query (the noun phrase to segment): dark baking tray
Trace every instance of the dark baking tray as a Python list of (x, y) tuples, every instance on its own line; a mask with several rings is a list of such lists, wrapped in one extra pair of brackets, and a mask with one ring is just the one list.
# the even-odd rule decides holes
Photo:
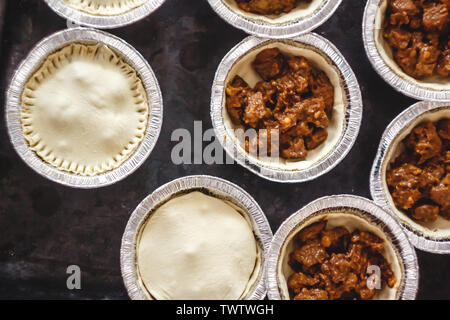
[[(161, 185), (177, 177), (194, 174), (209, 174), (227, 179), (241, 186), (255, 198), (266, 213), (274, 232), (286, 217), (311, 201), (321, 196), (346, 193), (369, 197), (369, 174), (382, 132), (391, 120), (414, 101), (396, 92), (377, 75), (367, 60), (362, 43), (361, 29), (364, 1), (346, 0), (331, 19), (316, 31), (335, 43), (350, 63), (358, 77), (364, 96), (364, 115), (361, 131), (356, 144), (344, 161), (331, 172), (314, 181), (302, 184), (281, 184), (263, 180), (238, 165), (173, 165), (170, 160), (171, 149), (175, 143), (170, 141), (172, 130), (179, 128), (193, 129), (193, 120), (203, 120), (204, 130), (211, 127), (209, 112), (210, 90), (215, 71), (222, 57), (247, 35), (223, 22), (212, 10), (206, 1), (168, 0), (159, 10), (146, 19), (131, 26), (111, 31), (137, 48), (151, 64), (159, 80), (164, 98), (164, 121), (162, 133), (156, 147), (147, 162), (132, 176), (113, 186), (97, 190), (76, 190), (60, 186), (37, 175), (20, 160), (9, 142), (4, 122), (0, 121), (0, 298), (93, 298), (126, 299), (127, 295), (120, 275), (119, 254), (121, 238), (130, 213), (144, 197)], [(15, 68), (35, 44), (45, 36), (66, 27), (66, 22), (50, 10), (42, 0), (0, 0), (7, 3), (1, 46), (1, 87), (4, 92)], [(418, 299), (450, 299), (450, 257), (418, 252), (421, 275)], [(82, 290), (68, 290), (66, 286), (66, 268), (73, 264), (80, 266), (82, 273)], [(3, 115), (4, 107), (3, 100), (0, 111)], [(4, 12), (0, 8), (0, 19)]]

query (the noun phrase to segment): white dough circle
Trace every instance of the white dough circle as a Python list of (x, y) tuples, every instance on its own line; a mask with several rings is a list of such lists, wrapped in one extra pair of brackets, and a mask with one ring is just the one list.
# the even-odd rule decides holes
[(148, 124), (149, 106), (147, 96), (142, 81), (135, 70), (116, 53), (106, 46), (101, 44), (89, 45), (73, 43), (49, 56), (39, 70), (32, 75), (26, 84), (22, 93), (21, 122), (24, 136), (30, 147), (44, 161), (63, 171), (84, 176), (93, 176), (117, 168), (136, 150), (143, 139)]
[(147, 2), (149, 0), (64, 0), (66, 4), (78, 10), (85, 12), (89, 14), (103, 16), (108, 16), (119, 15), (127, 12), (139, 7)]
[(234, 207), (223, 200), (195, 191), (190, 193), (170, 200), (155, 211), (143, 227), (137, 245), (137, 262), (140, 278), (151, 297), (158, 300), (234, 300), (243, 298), (252, 284), (252, 276), (256, 269), (258, 251), (256, 240), (249, 222)]

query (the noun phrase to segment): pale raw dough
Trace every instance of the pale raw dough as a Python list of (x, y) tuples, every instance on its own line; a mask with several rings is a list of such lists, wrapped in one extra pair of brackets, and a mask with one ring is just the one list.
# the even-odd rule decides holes
[(181, 299), (186, 300), (229, 300), (242, 299), (252, 285), (251, 280), (256, 269), (258, 252), (256, 240), (251, 227), (247, 220), (232, 206), (222, 200), (196, 191), (170, 200), (155, 211), (144, 226), (137, 244), (137, 264), (140, 277), (143, 284), (151, 297), (157, 300)]
[(43, 160), (61, 170), (80, 175), (89, 176), (100, 174), (118, 167), (137, 149), (145, 134), (148, 122), (149, 106), (145, 89), (136, 71), (116, 53), (106, 46), (101, 44), (92, 45), (73, 43), (50, 55), (43, 64), (30, 78), (26, 84), (22, 96), (21, 121), (24, 136), (30, 147)]
[(393, 288), (386, 286), (375, 294), (373, 300), (391, 300), (398, 299), (399, 295), (399, 290), (402, 288), (405, 276), (405, 272), (399, 253), (393, 244), (391, 239), (386, 236), (381, 227), (373, 223), (371, 223), (357, 211), (333, 211), (312, 216), (294, 229), (285, 241), (280, 250), (280, 256), (277, 267), (277, 279), (279, 284), (281, 297), (284, 300), (289, 300), (290, 298), (287, 282), (289, 278), (294, 272), (288, 264), (290, 253), (294, 251), (297, 247), (294, 241), (294, 237), (304, 228), (314, 223), (324, 219), (328, 221), (326, 229), (330, 229), (341, 226), (345, 227), (348, 231), (352, 232), (356, 229), (372, 232), (379, 237), (384, 240), (384, 248), (382, 254), (391, 265), (391, 267), (397, 279), (397, 281)]
[(430, 121), (434, 123), (445, 118), (450, 119), (450, 106), (442, 109), (438, 109), (425, 113), (418, 117), (413, 121), (403, 130), (399, 134), (390, 145), (381, 168), (382, 186), (389, 204), (391, 211), (395, 213), (401, 222), (417, 233), (425, 236), (431, 239), (438, 240), (450, 240), (450, 221), (440, 216), (433, 222), (419, 222), (412, 219), (404, 212), (396, 207), (386, 181), (386, 173), (390, 168), (390, 164), (394, 162), (397, 157), (401, 154), (404, 149), (403, 141), (415, 126), (425, 121)]
[(320, 52), (313, 48), (294, 41), (286, 40), (279, 40), (275, 41), (271, 41), (250, 51), (245, 54), (233, 65), (226, 78), (225, 84), (232, 80), (236, 75), (240, 76), (252, 87), (258, 82), (262, 80), (260, 76), (255, 72), (251, 65), (258, 53), (267, 48), (278, 48), (285, 56), (305, 56), (313, 67), (326, 73), (335, 89), (335, 103), (332, 116), (329, 126), (327, 129), (328, 137), (325, 142), (314, 149), (309, 151), (305, 160), (298, 161), (272, 157), (257, 158), (247, 153), (243, 147), (243, 139), (238, 137), (235, 130), (244, 127), (234, 125), (229, 116), (225, 106), (226, 97), (224, 91), (223, 102), (223, 115), (225, 128), (238, 147), (240, 153), (245, 154), (253, 161), (262, 166), (280, 170), (291, 171), (296, 171), (305, 170), (313, 166), (323, 159), (336, 148), (344, 133), (345, 129), (345, 116), (347, 104), (346, 99), (346, 94), (340, 72), (334, 64)]
[(313, 0), (310, 2), (302, 2), (297, 5), (297, 7), (288, 13), (284, 13), (279, 15), (272, 15), (266, 16), (247, 12), (239, 8), (235, 0), (222, 0), (232, 11), (241, 16), (247, 19), (255, 22), (267, 24), (272, 25), (285, 25), (290, 23), (295, 22), (312, 15), (324, 4), (324, 0)]
[(383, 36), (383, 25), (387, 8), (387, 0), (381, 0), (379, 8), (376, 13), (374, 31), (374, 38), (377, 49), (380, 55), (388, 67), (396, 74), (403, 79), (419, 87), (439, 91), (443, 91), (450, 90), (450, 78), (436, 75), (420, 80), (414, 78), (406, 74), (395, 61), (393, 57), (393, 53), (392, 49)]
[(106, 16), (120, 15), (138, 7), (146, 3), (149, 0), (61, 0), (70, 6), (76, 9), (93, 15)]

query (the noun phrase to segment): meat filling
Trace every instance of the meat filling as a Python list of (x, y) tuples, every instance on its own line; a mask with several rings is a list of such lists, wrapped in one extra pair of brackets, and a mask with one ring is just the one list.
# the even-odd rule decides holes
[(428, 121), (420, 124), (414, 128), (404, 141), (405, 149), (398, 157), (387, 172), (386, 178), (395, 206), (406, 213), (415, 220), (423, 222), (433, 222), (440, 216), (449, 219), (450, 199), (450, 119), (443, 119), (435, 124)]
[(388, 7), (384, 27), (384, 37), (393, 50), (394, 59), (405, 73), (417, 79), (438, 75), (448, 77), (450, 72), (450, 63), (449, 14), (450, 2), (447, 0), (388, 0)]
[(325, 300), (348, 299), (360, 299), (367, 300), (373, 298), (376, 292), (375, 286), (371, 285), (373, 278), (369, 266), (376, 266), (380, 268), (381, 276), (380, 282), (382, 286), (394, 287), (397, 281), (389, 263), (382, 254), (384, 246), (384, 241), (374, 234), (369, 232), (357, 230), (351, 233), (344, 227), (338, 227), (326, 230), (327, 220), (312, 224), (300, 231), (295, 238), (298, 248), (290, 256), (289, 264), (295, 272), (287, 281), (291, 296), (295, 300)]
[[(241, 125), (248, 129), (253, 128), (258, 132), (255, 137), (246, 139), (245, 144), (246, 151), (259, 154), (264, 151), (266, 155), (271, 155), (273, 146), (278, 148), (278, 155), (286, 159), (304, 160), (307, 156), (309, 151), (319, 147), (328, 137), (327, 129), (332, 116), (334, 105), (334, 88), (328, 77), (323, 71), (314, 69), (306, 58), (299, 56), (288, 57), (282, 54), (278, 48), (270, 48), (260, 52), (252, 63), (252, 68), (264, 79), (251, 88), (238, 74), (226, 85), (226, 108), (231, 121), (236, 125)], [(273, 142), (266, 149), (261, 143), (261, 139), (265, 142)], [(274, 143), (275, 137), (271, 135), (276, 131), (278, 143)], [(266, 129), (262, 134), (260, 129)]]

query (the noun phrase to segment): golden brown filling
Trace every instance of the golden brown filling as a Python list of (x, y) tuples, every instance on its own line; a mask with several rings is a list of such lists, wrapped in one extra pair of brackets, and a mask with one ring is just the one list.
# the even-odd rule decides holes
[(397, 208), (404, 211), (415, 220), (425, 222), (434, 222), (440, 216), (450, 220), (450, 119), (443, 119), (434, 125), (430, 120), (416, 126), (404, 141), (405, 150), (395, 161), (387, 172), (386, 180), (393, 198), (394, 203)]
[(448, 77), (450, 72), (450, 53), (449, 20), (450, 0), (388, 0), (388, 5), (384, 27), (384, 37), (392, 48), (395, 60), (405, 73), (415, 78), (419, 79), (435, 75)]
[[(277, 47), (261, 51), (256, 57), (252, 64), (253, 69), (260, 75), (263, 81), (258, 82), (253, 89), (238, 75), (226, 85), (226, 108), (232, 121), (236, 125), (242, 125), (247, 128), (260, 129), (267, 129), (244, 141), (246, 151), (255, 154), (263, 152), (271, 156), (273, 147), (279, 148), (279, 155), (283, 158), (288, 159), (305, 160), (309, 150), (315, 149), (325, 141), (328, 135), (327, 130), (334, 106), (334, 88), (326, 74), (322, 71), (314, 69), (306, 58), (299, 56), (285, 57)], [(272, 135), (274, 131), (277, 135), (276, 140)]]
[[(397, 280), (388, 262), (382, 254), (384, 247), (383, 240), (371, 232), (356, 230), (351, 233), (344, 227), (338, 227), (326, 230), (327, 220), (312, 224), (300, 231), (295, 238), (299, 248), (290, 254), (289, 266), (296, 272), (287, 280), (291, 296), (295, 300), (319, 300), (360, 299), (367, 300), (373, 298), (377, 290), (376, 282), (381, 286), (377, 289), (382, 289), (387, 285), (392, 288), (396, 284)], [(370, 266), (378, 267), (380, 271), (380, 280), (374, 282)]]
[(283, 13), (287, 13), (291, 11), (301, 2), (305, 2), (309, 3), (313, 0), (236, 0), (239, 7), (244, 11), (262, 15), (278, 15)]

